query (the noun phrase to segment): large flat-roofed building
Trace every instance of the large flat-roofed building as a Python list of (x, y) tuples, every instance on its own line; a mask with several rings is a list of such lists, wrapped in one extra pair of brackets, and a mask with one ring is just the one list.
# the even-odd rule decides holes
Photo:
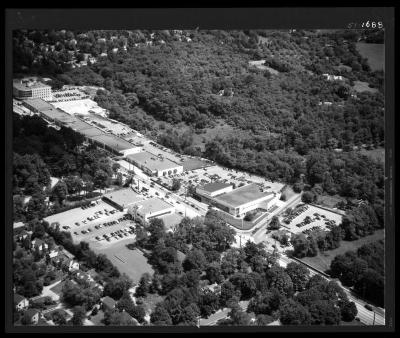
[(202, 202), (204, 202), (209, 203), (212, 198), (222, 194), (227, 193), (233, 190), (233, 186), (230, 184), (225, 183), (221, 182), (212, 182), (214, 183), (210, 183), (196, 187), (196, 193), (200, 198)]
[(27, 98), (22, 101), (22, 104), (30, 110), (34, 112), (35, 113), (39, 113), (44, 110), (47, 110), (55, 108), (53, 106), (42, 99), (38, 98)]
[(253, 183), (235, 189), (230, 192), (214, 197), (212, 204), (218, 208), (234, 216), (242, 216), (249, 212), (259, 208), (267, 210), (279, 200), (279, 196), (272, 192), (263, 192), (258, 185)]
[(136, 203), (131, 209), (132, 214), (136, 219), (145, 223), (154, 218), (172, 214), (175, 212), (175, 207), (159, 198), (153, 198)]
[(184, 172), (183, 171), (183, 166), (176, 163), (166, 158), (157, 156), (145, 151), (146, 152), (140, 152), (126, 156), (126, 160), (136, 166), (143, 170), (146, 174), (159, 177), (162, 176), (169, 176)]
[(103, 148), (115, 153), (119, 155), (127, 156), (141, 151), (141, 148), (121, 138), (111, 134), (104, 133), (99, 135), (90, 137), (90, 141), (95, 143)]
[(111, 192), (104, 195), (103, 195), (102, 199), (106, 202), (110, 204), (114, 207), (121, 211), (127, 211), (130, 206), (134, 205), (134, 204), (143, 200), (142, 196), (136, 193), (130, 188), (125, 188), (127, 189), (123, 189)]
[(51, 87), (32, 78), (26, 78), (24, 79), (17, 79), (13, 81), (13, 93), (14, 97), (21, 99), (34, 98), (38, 98), (52, 100), (52, 92)]

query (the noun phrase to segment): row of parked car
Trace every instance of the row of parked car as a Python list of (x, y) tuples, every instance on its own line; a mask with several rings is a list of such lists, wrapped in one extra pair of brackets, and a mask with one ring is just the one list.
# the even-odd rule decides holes
[(292, 211), (292, 213), (283, 220), (286, 224), (289, 224), (293, 219), (301, 214), (306, 211), (309, 207), (309, 206), (305, 204)]
[(129, 235), (133, 235), (134, 233), (135, 228), (132, 226), (130, 226), (123, 229), (118, 230), (114, 232), (111, 232), (110, 235), (106, 234), (103, 235), (102, 238), (100, 236), (96, 236), (95, 239), (99, 241), (100, 241), (103, 239), (109, 241), (113, 238), (117, 240), (120, 238), (128, 237)]
[(302, 231), (303, 234), (308, 235), (312, 232), (318, 229), (321, 229), (321, 226), (315, 226), (311, 228), (306, 230)]

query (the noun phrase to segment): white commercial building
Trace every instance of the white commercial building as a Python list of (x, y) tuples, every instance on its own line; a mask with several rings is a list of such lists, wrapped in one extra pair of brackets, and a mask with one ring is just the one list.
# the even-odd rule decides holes
[(46, 100), (52, 100), (52, 91), (51, 87), (40, 82), (33, 78), (27, 78), (25, 79), (13, 80), (13, 94), (15, 98), (21, 99), (36, 98), (40, 98)]
[(280, 194), (272, 192), (263, 192), (257, 184), (250, 184), (237, 188), (232, 191), (213, 198), (213, 205), (222, 210), (232, 215), (240, 217), (244, 216), (247, 213), (259, 209), (267, 210), (277, 203), (280, 197)]
[(156, 177), (176, 175), (183, 172), (183, 166), (161, 156), (154, 155), (150, 153), (145, 151), (146, 152), (140, 152), (128, 155), (125, 159), (142, 170), (147, 174), (151, 176), (158, 176)]
[(196, 187), (196, 194), (200, 197), (202, 201), (208, 202), (211, 198), (222, 194), (230, 192), (233, 190), (233, 186), (230, 184), (225, 183), (221, 182), (213, 182), (215, 183), (210, 183), (200, 186)]
[(135, 219), (141, 221), (145, 223), (153, 218), (157, 218), (163, 216), (173, 214), (175, 211), (175, 207), (168, 203), (158, 198), (153, 198), (146, 200), (136, 203), (132, 208), (131, 206), (130, 211)]

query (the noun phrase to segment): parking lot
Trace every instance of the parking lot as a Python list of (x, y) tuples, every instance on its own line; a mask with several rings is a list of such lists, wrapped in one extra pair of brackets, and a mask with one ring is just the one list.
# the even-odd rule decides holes
[(342, 216), (333, 212), (320, 208), (310, 205), (303, 205), (296, 216), (293, 219), (289, 218), (290, 222), (288, 224), (284, 221), (286, 217), (280, 217), (280, 221), (283, 226), (293, 233), (298, 233), (302, 232), (307, 235), (310, 231), (315, 229), (328, 230), (331, 226), (340, 224), (342, 220)]
[(87, 227), (83, 235), (81, 231), (71, 232), (73, 239), (78, 242), (83, 241), (90, 243), (93, 242), (98, 242), (104, 245), (110, 243), (123, 239), (128, 238), (135, 239), (135, 232), (136, 225), (134, 221), (122, 217), (118, 219), (114, 220), (108, 220), (105, 222), (100, 223), (94, 226), (90, 227), (90, 232)]
[(51, 225), (56, 222), (60, 224), (60, 229), (65, 231), (68, 230), (68, 231), (83, 230), (87, 226), (91, 226), (98, 223), (110, 218), (117, 218), (121, 215), (123, 215), (123, 213), (113, 207), (100, 199), (92, 203), (92, 206), (88, 207), (82, 207), (76, 208), (44, 218), (47, 222)]

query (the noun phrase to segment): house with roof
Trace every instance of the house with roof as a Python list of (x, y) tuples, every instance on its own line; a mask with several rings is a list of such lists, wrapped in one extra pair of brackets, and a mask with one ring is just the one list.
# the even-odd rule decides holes
[(52, 258), (58, 257), (57, 256), (59, 255), (60, 251), (58, 248), (53, 248), (49, 253), (50, 260)]
[(24, 319), (27, 325), (34, 324), (34, 325), (38, 324), (40, 317), (40, 312), (36, 309), (35, 309), (29, 308), (31, 309), (27, 309), (24, 314)]
[(32, 244), (32, 248), (34, 249), (38, 248), (41, 252), (47, 249), (48, 249), (48, 244), (46, 243), (42, 240), (38, 238), (36, 238), (31, 242)]
[(116, 301), (112, 298), (108, 296), (107, 296), (102, 299), (102, 306), (103, 310), (110, 310), (114, 309), (116, 305)]
[(13, 225), (13, 232), (14, 234), (18, 234), (22, 232), (23, 230), (24, 232), (25, 226), (23, 222), (15, 222)]
[(18, 311), (19, 310), (23, 310), (29, 307), (29, 300), (23, 296), (18, 294), (14, 294), (14, 304)]
[(69, 269), (67, 270), (70, 271), (78, 270), (80, 266), (78, 261), (75, 260), (73, 255), (69, 254), (68, 256), (65, 251), (66, 250), (62, 251), (59, 250), (57, 256), (51, 258), (51, 262), (52, 262), (54, 266), (65, 266)]
[(123, 310), (120, 315), (123, 322), (126, 322), (131, 323), (132, 326), (138, 326), (140, 325), (138, 321), (130, 315), (124, 310)]
[(28, 238), (29, 235), (30, 237), (30, 233), (28, 231), (24, 230), (21, 231), (21, 232), (16, 235), (16, 237), (15, 237), (18, 242), (22, 242), (24, 239)]

